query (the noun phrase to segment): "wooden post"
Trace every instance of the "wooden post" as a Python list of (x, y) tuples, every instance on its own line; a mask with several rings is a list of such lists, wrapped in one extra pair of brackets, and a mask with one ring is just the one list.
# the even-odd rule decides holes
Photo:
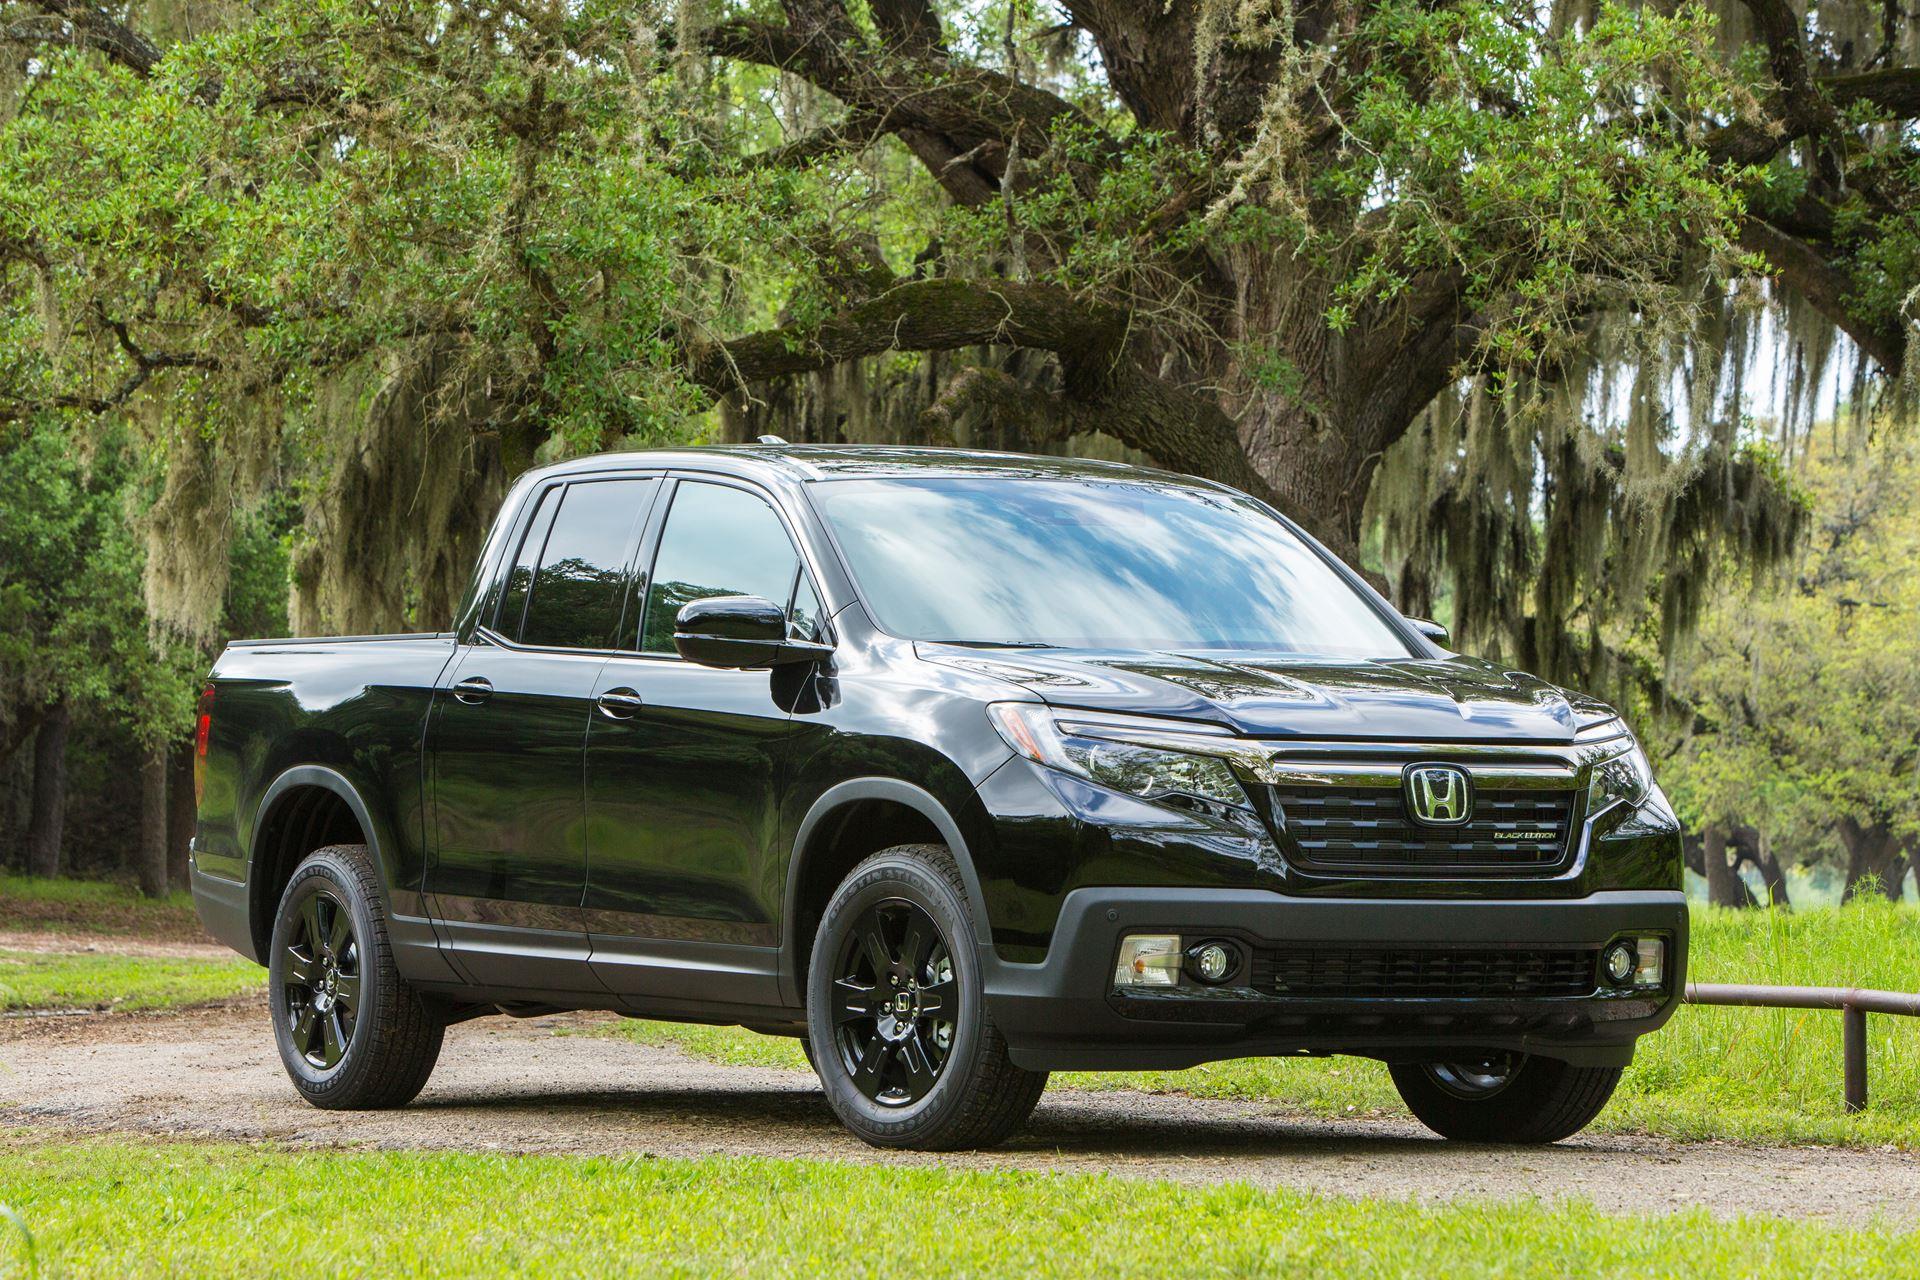
[(1845, 1108), (1850, 1114), (1865, 1110), (1868, 1100), (1866, 1011), (1857, 1005), (1849, 1004), (1842, 1009)]

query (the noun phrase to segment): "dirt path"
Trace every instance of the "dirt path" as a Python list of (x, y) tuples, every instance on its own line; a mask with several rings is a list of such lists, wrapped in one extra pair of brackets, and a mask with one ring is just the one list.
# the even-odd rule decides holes
[(1046, 1095), (1027, 1133), (995, 1152), (941, 1156), (873, 1152), (835, 1125), (810, 1074), (720, 1066), (617, 1038), (560, 1034), (592, 1027), (587, 1015), (518, 1022), (489, 1018), (452, 1028), (434, 1079), (413, 1107), (388, 1113), (324, 1113), (296, 1101), (272, 1048), (263, 1005), (160, 1016), (115, 1015), (0, 1026), (0, 1118), (93, 1131), (400, 1148), (698, 1155), (717, 1153), (1113, 1173), (1202, 1184), (1238, 1179), (1336, 1194), (1448, 1199), (1588, 1197), (1606, 1211), (1659, 1213), (1699, 1204), (1720, 1215), (1755, 1212), (1920, 1228), (1920, 1158), (1895, 1152), (1675, 1143), (1600, 1135), (1544, 1149), (1508, 1150), (1446, 1145), (1409, 1123), (1307, 1119), (1257, 1104), (1058, 1089)]
[(209, 941), (188, 941), (138, 936), (121, 936), (80, 931), (0, 929), (0, 951), (72, 955), (87, 954), (171, 959), (232, 960), (239, 958), (231, 948)]

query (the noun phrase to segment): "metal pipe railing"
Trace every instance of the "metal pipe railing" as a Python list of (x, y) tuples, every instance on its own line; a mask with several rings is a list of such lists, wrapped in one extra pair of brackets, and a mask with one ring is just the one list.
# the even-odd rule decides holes
[(1845, 1107), (1849, 1113), (1865, 1110), (1868, 1100), (1866, 1015), (1870, 1013), (1920, 1017), (1920, 993), (1904, 993), (1858, 988), (1760, 986), (1737, 984), (1687, 983), (1684, 999), (1689, 1003), (1714, 1006), (1789, 1008), (1816, 1010), (1838, 1010), (1842, 1015)]

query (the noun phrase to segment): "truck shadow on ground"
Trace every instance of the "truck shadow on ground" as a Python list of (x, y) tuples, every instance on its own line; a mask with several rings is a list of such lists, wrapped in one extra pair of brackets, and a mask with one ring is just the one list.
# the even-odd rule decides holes
[[(1395, 1157), (1513, 1151), (1517, 1149), (1444, 1142), (1410, 1121), (1383, 1117), (1325, 1117), (1282, 1111), (1262, 1104), (1161, 1095), (1057, 1089), (1046, 1094), (1027, 1126), (991, 1152), (1181, 1161), (1247, 1153)], [(704, 1132), (729, 1144), (744, 1138), (754, 1149), (790, 1147), (841, 1154), (868, 1149), (840, 1126), (818, 1087), (679, 1087), (471, 1094), (429, 1092), (407, 1109), (451, 1119), (458, 1113), (510, 1125), (560, 1120), (568, 1128), (608, 1127), (600, 1135), (618, 1146), (618, 1130), (633, 1128), (683, 1134)], [(1614, 1145), (1606, 1134), (1567, 1145), (1524, 1149), (1537, 1160), (1591, 1155)]]

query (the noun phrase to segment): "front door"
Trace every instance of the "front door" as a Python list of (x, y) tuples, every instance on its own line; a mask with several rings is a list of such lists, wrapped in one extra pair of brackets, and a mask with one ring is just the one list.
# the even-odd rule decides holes
[(597, 679), (620, 632), (638, 536), (659, 481), (646, 477), (557, 483), (535, 497), (493, 610), (458, 656), (436, 696), (427, 734), (434, 791), (433, 853), (427, 881), (431, 904), (456, 961), (474, 982), (491, 986), (603, 991), (587, 966), (587, 940), (580, 906), (587, 874), (581, 770)]
[(647, 580), (634, 652), (613, 655), (599, 674), (597, 707), (587, 738), (588, 882), (585, 903), (595, 971), (615, 991), (669, 997), (685, 993), (688, 972), (700, 974), (702, 999), (773, 1003), (783, 879), (778, 830), (785, 751), (796, 729), (775, 693), (789, 682), (767, 671), (720, 670), (684, 661), (674, 652), (672, 634), (676, 611), (690, 600), (721, 595), (755, 595), (791, 608), (798, 583), (802, 613), (818, 613), (813, 590), (783, 521), (766, 499), (751, 490), (715, 482), (683, 480), (676, 485)]

